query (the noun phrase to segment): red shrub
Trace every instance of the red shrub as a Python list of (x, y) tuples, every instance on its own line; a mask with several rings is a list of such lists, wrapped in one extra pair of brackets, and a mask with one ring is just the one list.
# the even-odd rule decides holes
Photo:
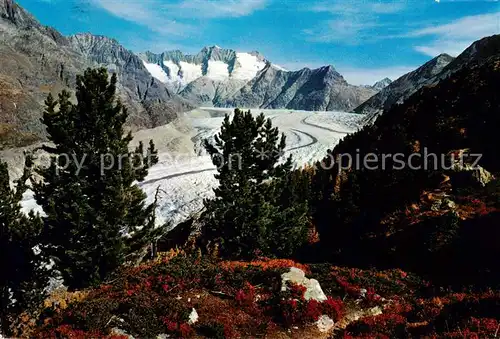
[(181, 338), (188, 338), (194, 335), (195, 333), (193, 329), (191, 328), (189, 324), (185, 323), (179, 323), (166, 318), (163, 320), (169, 333)]
[(393, 337), (400, 337), (404, 336), (406, 328), (406, 320), (403, 316), (396, 314), (382, 314), (380, 315), (363, 318), (350, 324), (347, 329), (348, 334), (353, 335), (362, 335), (366, 334), (375, 335), (379, 334), (386, 335)]
[(247, 310), (256, 311), (256, 307), (257, 305), (255, 304), (256, 298), (256, 294), (255, 287), (250, 284), (251, 283), (246, 282), (244, 289), (240, 289), (236, 294), (235, 299), (237, 304), (242, 307), (246, 308)]
[(307, 265), (304, 265), (288, 259), (274, 259), (262, 258), (261, 260), (257, 260), (249, 262), (235, 261), (225, 261), (220, 264), (222, 268), (230, 272), (236, 269), (246, 268), (253, 267), (257, 267), (264, 271), (268, 270), (287, 269), (291, 267), (295, 267), (300, 269), (304, 271), (305, 273), (309, 273), (310, 271)]
[(470, 321), (470, 324), (469, 328), (474, 331), (484, 334), (484, 336), (491, 336), (500, 333), (500, 323), (498, 320), (490, 318), (484, 318), (478, 319), (473, 317)]
[(337, 282), (346, 294), (352, 297), (359, 297), (360, 293), (360, 289), (359, 287), (348, 282), (343, 278), (338, 276), (334, 274), (336, 273), (332, 273), (335, 277), (337, 281)]
[(177, 322), (172, 321), (168, 319), (165, 319), (164, 322), (166, 326), (168, 331), (171, 332), (175, 332), (177, 330), (178, 324)]
[(37, 337), (42, 338), (58, 338), (81, 339), (91, 338), (100, 339), (125, 339), (129, 336), (115, 335), (105, 335), (101, 333), (95, 331), (91, 332), (87, 332), (82, 330), (75, 329), (70, 325), (61, 325), (56, 328), (43, 332), (39, 333)]
[(194, 331), (187, 323), (183, 323), (179, 325), (179, 327), (178, 331), (182, 339), (183, 338), (187, 338), (192, 336), (193, 334), (194, 336)]
[(379, 305), (381, 301), (381, 296), (375, 293), (375, 292), (374, 288), (369, 287), (367, 290), (365, 298), (366, 298), (366, 301), (370, 307), (371, 306)]
[(284, 323), (289, 326), (295, 324), (300, 320), (300, 316), (299, 305), (298, 301), (294, 299), (289, 299), (285, 300), (281, 300), (279, 307), (281, 311), (281, 316)]
[(322, 307), (323, 305), (323, 313), (327, 315), (334, 321), (338, 321), (342, 318), (344, 310), (344, 305), (341, 299), (334, 299), (330, 297), (329, 296), (327, 300), (323, 302)]
[(290, 292), (291, 296), (290, 297), (295, 299), (302, 300), (304, 299), (305, 292), (307, 291), (307, 288), (301, 285), (300, 285), (293, 283), (289, 283), (288, 281), (288, 288)]
[(323, 313), (323, 307), (321, 303), (315, 300), (312, 299), (307, 302), (303, 316), (303, 320), (307, 322), (314, 322), (318, 320), (319, 318)]

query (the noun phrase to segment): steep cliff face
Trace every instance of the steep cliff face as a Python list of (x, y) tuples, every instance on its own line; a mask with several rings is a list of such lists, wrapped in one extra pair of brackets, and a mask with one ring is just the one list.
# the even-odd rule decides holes
[(119, 89), (121, 98), (127, 106), (136, 108), (131, 115), (131, 122), (136, 126), (154, 127), (167, 123), (175, 118), (177, 114), (193, 107), (190, 103), (180, 97), (173, 91), (150, 74), (139, 57), (119, 44), (116, 40), (101, 36), (97, 36), (90, 34), (78, 34), (68, 38), (73, 49), (81, 54), (92, 65), (106, 67), (109, 71), (117, 73), (120, 83)]
[[(119, 84), (118, 88), (120, 97), (129, 108), (130, 116), (128, 125), (134, 129), (152, 126), (170, 121), (177, 113), (192, 107), (186, 101), (170, 91), (166, 86), (153, 78), (146, 69), (141, 60), (114, 40), (89, 34), (66, 37), (62, 35), (55, 29), (41, 25), (34, 17), (12, 0), (0, 0), (0, 85), (0, 117), (1, 131), (14, 131), (18, 133), (28, 133), (39, 138), (44, 138), (44, 128), (40, 121), (43, 110), (43, 104), (48, 92), (57, 95), (62, 89), (73, 90), (76, 77), (88, 67), (104, 66), (118, 74)], [(7, 135), (2, 136), (7, 139)]]
[(53, 29), (40, 25), (35, 19), (12, 0), (0, 0), (0, 60), (0, 122), (8, 130), (17, 130), (43, 136), (44, 129), (39, 120), (43, 111), (43, 102), (49, 92), (55, 94), (63, 89), (69, 89), (74, 83), (74, 75), (85, 68), (86, 64), (85, 60), (72, 50), (67, 39)]

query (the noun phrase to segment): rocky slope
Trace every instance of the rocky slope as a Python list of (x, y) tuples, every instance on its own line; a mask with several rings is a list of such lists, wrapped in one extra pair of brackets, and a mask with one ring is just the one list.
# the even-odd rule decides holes
[[(35, 138), (44, 138), (44, 129), (39, 120), (43, 111), (43, 102), (49, 92), (56, 95), (63, 89), (73, 89), (76, 75), (82, 73), (88, 67), (103, 65), (117, 72), (119, 76), (119, 92), (131, 115), (129, 125), (133, 128), (150, 127), (171, 120), (176, 113), (191, 106), (150, 75), (140, 60), (113, 40), (86, 34), (73, 37), (65, 37), (52, 28), (43, 26), (31, 15), (12, 0), (0, 0), (0, 89), (0, 139), (8, 143), (13, 140), (12, 135), (26, 135), (25, 140), (18, 140), (16, 144), (30, 143)], [(1, 131), (9, 131), (8, 135)]]
[(139, 57), (119, 44), (116, 40), (101, 36), (97, 36), (90, 34), (78, 34), (67, 38), (74, 50), (80, 53), (93, 66), (104, 66), (109, 70), (118, 74), (120, 81), (119, 92), (122, 99), (131, 110), (131, 124), (142, 127), (155, 127), (169, 122), (176, 118), (178, 113), (193, 107), (190, 103), (183, 99), (162, 83), (150, 75), (148, 71)]
[(374, 89), (350, 85), (344, 79), (331, 65), (312, 70), (308, 68), (293, 72), (282, 70), (269, 64), (262, 71), (229, 99), (219, 105), (227, 107), (239, 107), (276, 109), (281, 108), (305, 110), (347, 110), (352, 109), (375, 93)]
[(242, 80), (229, 78), (223, 81), (212, 79), (206, 76), (202, 76), (189, 83), (179, 94), (188, 101), (195, 103), (199, 106), (221, 106), (221, 104), (227, 100), (242, 87), (246, 84), (246, 80)]
[(463, 52), (458, 57), (454, 58), (446, 54), (442, 54), (428, 62), (418, 69), (403, 76), (389, 85), (367, 101), (355, 109), (355, 112), (367, 114), (365, 119), (365, 123), (372, 123), (383, 111), (388, 109), (393, 105), (397, 103), (401, 103), (414, 93), (419, 89), (425, 86), (432, 86), (460, 70), (465, 66), (472, 63), (481, 63), (488, 59), (489, 57), (500, 54), (500, 35), (493, 35), (495, 36), (486, 37), (475, 42)]
[(43, 109), (41, 105), (44, 99), (49, 92), (55, 93), (71, 86), (72, 76), (85, 67), (85, 61), (74, 52), (66, 39), (55, 30), (41, 25), (29, 14), (11, 0), (0, 0), (0, 57), (2, 61), (0, 65), (0, 123), (13, 131), (20, 129), (25, 132), (41, 135), (43, 128), (39, 121)]
[(495, 35), (483, 38), (475, 42), (465, 50), (444, 68), (433, 81), (433, 84), (447, 77), (461, 69), (465, 66), (471, 63), (476, 62), (481, 64), (493, 56), (500, 54), (500, 35)]
[(444, 69), (454, 58), (446, 54), (441, 54), (423, 65), (414, 71), (406, 74), (396, 80), (384, 88), (378, 93), (362, 104), (354, 110), (358, 113), (367, 114), (366, 122), (373, 122), (384, 110), (389, 108), (394, 104), (402, 102), (426, 84)]

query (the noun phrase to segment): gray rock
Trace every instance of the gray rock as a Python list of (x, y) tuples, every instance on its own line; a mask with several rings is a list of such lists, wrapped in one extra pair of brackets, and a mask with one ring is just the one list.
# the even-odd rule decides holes
[(224, 103), (219, 103), (218, 106), (272, 109), (284, 108), (289, 109), (318, 111), (333, 110), (350, 110), (374, 94), (375, 90), (361, 86), (355, 86), (348, 84), (340, 74), (331, 66), (327, 66), (312, 70), (308, 68), (293, 72), (280, 70), (269, 63), (266, 67), (256, 76)]
[(112, 333), (109, 333), (113, 336), (124, 336), (128, 338), (129, 339), (134, 339), (134, 337), (130, 335), (125, 331), (119, 328), (115, 328), (117, 327), (113, 328), (112, 328), (110, 332)]
[(43, 26), (30, 14), (12, 0), (0, 0), (0, 88), (0, 124), (12, 126), (17, 130), (32, 133), (43, 139), (45, 130), (40, 121), (43, 110), (44, 101), (49, 92), (56, 96), (63, 89), (73, 91), (77, 74), (82, 74), (87, 67), (104, 66), (118, 75), (118, 94), (129, 110), (130, 115), (128, 125), (133, 129), (151, 127), (168, 122), (180, 112), (193, 108), (193, 106), (153, 78), (145, 68), (141, 60), (114, 40), (87, 34), (65, 37), (53, 28)]
[(181, 96), (190, 102), (194, 103), (199, 106), (219, 106), (222, 104), (244, 85), (245, 85), (246, 81), (237, 79), (229, 79), (222, 81), (214, 80), (204, 76), (203, 76), (189, 83), (180, 93)]

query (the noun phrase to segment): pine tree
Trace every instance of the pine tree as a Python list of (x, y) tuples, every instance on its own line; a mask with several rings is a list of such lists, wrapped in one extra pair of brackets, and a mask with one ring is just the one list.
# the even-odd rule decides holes
[(128, 150), (132, 138), (131, 133), (125, 134), (124, 127), (128, 114), (126, 109), (116, 98), (116, 74), (108, 81), (108, 72), (102, 68), (97, 70), (87, 69), (83, 76), (77, 76), (76, 104), (70, 103), (70, 94), (64, 90), (56, 101), (50, 94), (47, 99), (43, 120), (53, 147), (43, 147), (51, 156), (51, 163), (49, 168), (37, 168), (37, 172), (43, 179), (34, 186), (35, 198), (46, 214), (43, 219), (44, 250), (53, 258), (67, 285), (71, 288), (83, 287), (99, 283), (112, 271), (125, 262), (128, 255), (144, 246), (156, 236), (154, 212), (155, 204), (145, 205), (145, 195), (134, 182), (144, 180), (150, 166), (158, 162), (157, 152), (152, 141), (145, 155), (142, 142), (133, 153)]
[(48, 273), (44, 264), (44, 258), (40, 252), (34, 251), (35, 246), (39, 245), (42, 226), (40, 218), (32, 213), (27, 216), (21, 212), (20, 203), (23, 194), (26, 190), (26, 182), (29, 176), (29, 169), (32, 159), (28, 156), (23, 176), (17, 181), (16, 190), (10, 188), (7, 164), (0, 161), (0, 282), (0, 327), (3, 333), (9, 335), (9, 324), (19, 313), (28, 308), (35, 306), (43, 297), (43, 290), (48, 280)]
[[(222, 255), (234, 257), (250, 257), (259, 252), (266, 255), (289, 255), (305, 241), (307, 232), (307, 219), (305, 215), (307, 211), (307, 204), (298, 209), (296, 204), (282, 204), (285, 183), (289, 180), (292, 161), (291, 157), (280, 163), (285, 149), (285, 136), (280, 134), (277, 128), (273, 128), (270, 118), (266, 120), (263, 114), (253, 117), (250, 111), (244, 112), (236, 108), (232, 122), (227, 114), (219, 134), (215, 136), (215, 146), (205, 140), (205, 146), (219, 172), (215, 176), (220, 185), (215, 190), (215, 199), (205, 201), (206, 212), (204, 214), (204, 239), (218, 243)], [(280, 242), (284, 237), (287, 242)]]
[(275, 224), (278, 226), (271, 229), (271, 235), (269, 238), (272, 250), (274, 254), (280, 257), (292, 257), (308, 237), (308, 233), (311, 222), (309, 207), (309, 202), (311, 198), (311, 194), (310, 190), (311, 184), (311, 178), (310, 174), (304, 171), (296, 170), (288, 173), (280, 180), (276, 180), (272, 183), (276, 186), (279, 193), (277, 204), (281, 212), (275, 215)]

